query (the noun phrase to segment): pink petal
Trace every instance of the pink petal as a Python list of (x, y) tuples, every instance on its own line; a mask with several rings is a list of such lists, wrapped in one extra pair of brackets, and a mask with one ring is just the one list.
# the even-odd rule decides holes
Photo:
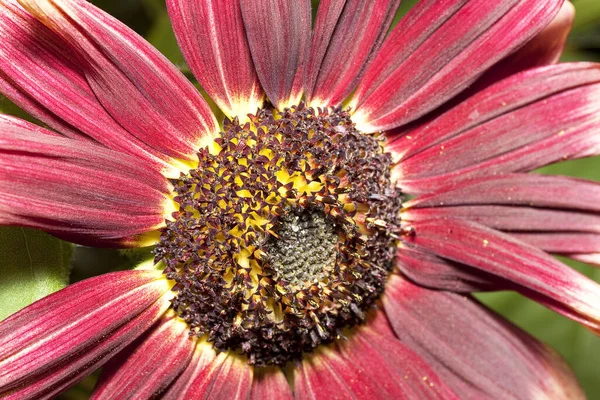
[(291, 389), (286, 378), (281, 369), (274, 367), (265, 367), (261, 368), (255, 368), (250, 399), (255, 400), (293, 400), (293, 395)]
[(109, 245), (137, 245), (145, 233), (155, 230), (164, 224), (165, 210), (171, 186), (164, 177), (137, 158), (110, 150), (95, 144), (57, 136), (40, 128), (33, 131), (16, 126), (7, 119), (0, 119), (0, 224), (28, 226), (41, 229), (76, 242)]
[(68, 136), (95, 140), (111, 148), (138, 156), (158, 170), (168, 170), (173, 168), (168, 164), (169, 158), (142, 142), (118, 124), (99, 102), (89, 85), (81, 68), (81, 61), (73, 55), (72, 49), (60, 38), (20, 7), (15, 0), (5, 0), (0, 7), (0, 36), (4, 37), (0, 45), (0, 91), (22, 108), (51, 127)]
[(399, 23), (383, 45), (366, 72), (351, 103), (356, 112), (353, 118), (362, 131), (387, 130), (410, 122), (439, 106), (469, 86), (487, 69), (531, 38), (550, 22), (561, 6), (563, 0), (516, 0), (497, 2), (486, 0), (429, 0), (419, 2)]
[(565, 1), (558, 13), (548, 25), (521, 48), (494, 66), (482, 76), (482, 77), (474, 86), (481, 87), (486, 86), (501, 79), (522, 71), (536, 67), (554, 64), (558, 62), (564, 50), (568, 35), (572, 27), (575, 15), (575, 8), (569, 1)]
[(19, 0), (24, 7), (65, 41), (82, 61), (81, 65), (88, 83), (103, 106), (117, 122), (143, 142), (171, 157), (193, 160), (196, 152), (206, 141), (219, 131), (218, 124), (207, 104), (189, 81), (163, 56), (142, 38), (116, 19), (84, 0)]
[(167, 5), (170, 17), (178, 42), (187, 62), (201, 86), (224, 112), (229, 117), (244, 117), (250, 113), (255, 113), (258, 108), (262, 106), (264, 96), (252, 60), (243, 24), (239, 0), (218, 0), (206, 1), (168, 0)]
[(519, 241), (508, 235), (469, 221), (457, 219), (438, 219), (411, 223), (416, 234), (408, 239), (409, 243), (422, 251), (430, 252), (439, 257), (468, 266), (511, 283), (517, 291), (560, 313), (585, 325), (595, 332), (600, 332), (600, 285), (561, 263), (538, 249)]
[(121, 271), (89, 279), (75, 284), (44, 298), (6, 319), (0, 323), (0, 396), (10, 393), (10, 398), (41, 398), (41, 394), (57, 393), (89, 374), (138, 337), (154, 323), (168, 309), (169, 301), (165, 294), (170, 294), (170, 285), (158, 271)]
[(356, 332), (347, 342), (338, 341), (334, 348), (325, 348), (315, 355), (305, 357), (295, 370), (295, 398), (300, 399), (343, 399), (347, 398), (364, 399), (436, 399), (440, 398), (449, 399), (458, 398), (420, 357), (399, 341), (365, 327)]
[(412, 349), (434, 368), (443, 382), (449, 386), (464, 399), (500, 398), (523, 399), (541, 398), (562, 399), (581, 399), (585, 398), (574, 377), (556, 353), (521, 330), (479, 305), (472, 298), (445, 292), (425, 290), (394, 274), (388, 282), (384, 298), (384, 308), (399, 339)]
[(249, 397), (252, 390), (253, 368), (235, 354), (225, 353), (216, 354), (209, 343), (198, 343), (192, 360), (186, 369), (162, 397), (164, 400), (198, 398), (232, 400), (245, 399)]
[(329, 0), (320, 2), (317, 14), (313, 36), (311, 51), (306, 72), (306, 97), (310, 106), (338, 106), (355, 89), (365, 69), (372, 58), (377, 52), (384, 40), (400, 2), (399, 0), (373, 0), (369, 1), (361, 0)]
[(99, 382), (96, 386), (91, 399), (148, 398), (155, 397), (165, 390), (169, 385), (190, 363), (196, 343), (195, 336), (190, 337), (189, 328), (186, 323), (174, 316), (165, 316), (148, 334), (139, 341), (132, 344), (129, 349), (114, 357), (103, 369), (103, 373)]
[(254, 64), (263, 88), (272, 104), (281, 109), (298, 103), (302, 94), (302, 78), (303, 64), (308, 52), (311, 30), (311, 0), (240, 0), (243, 18)]

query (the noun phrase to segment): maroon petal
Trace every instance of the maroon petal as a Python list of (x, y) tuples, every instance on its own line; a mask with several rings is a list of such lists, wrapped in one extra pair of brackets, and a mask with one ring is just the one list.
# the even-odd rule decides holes
[[(598, 154), (600, 150), (600, 137), (596, 134), (599, 124), (596, 117), (600, 110), (600, 84), (587, 84), (570, 90), (559, 84), (544, 98), (538, 97), (540, 93), (530, 97), (533, 102), (523, 103), (524, 97), (520, 98), (515, 105), (508, 105), (511, 98), (523, 89), (515, 85), (506, 98), (500, 97), (494, 89), (507, 83), (502, 82), (493, 86), (430, 123), (398, 139), (391, 146), (401, 159), (396, 167), (395, 174), (407, 190), (422, 192), (430, 190), (441, 182), (451, 183), (477, 176), (514, 172), (529, 171), (554, 162)], [(599, 69), (595, 68), (578, 76), (586, 80), (599, 78)], [(530, 85), (526, 90), (533, 91), (539, 85), (526, 78)], [(466, 117), (460, 124), (455, 120), (459, 113)], [(507, 79), (515, 82), (523, 75)], [(477, 98), (481, 103), (473, 103)], [(574, 74), (565, 74), (562, 78)], [(572, 86), (573, 81), (566, 84)]]
[(51, 397), (92, 372), (144, 332), (165, 312), (169, 305), (170, 285), (159, 272), (138, 270), (112, 273), (82, 281), (44, 298), (6, 319), (0, 323), (0, 396), (10, 394), (9, 398), (34, 398)]
[(190, 364), (162, 397), (166, 400), (178, 399), (203, 398), (230, 400), (245, 399), (249, 397), (252, 389), (253, 368), (235, 354), (229, 353), (221, 353), (217, 356), (210, 343), (200, 342), (197, 346)]
[(28, 226), (41, 229), (76, 242), (109, 245), (141, 245), (146, 233), (155, 230), (164, 224), (170, 184), (163, 176), (136, 158), (94, 144), (57, 136), (40, 128), (33, 131), (16, 126), (7, 119), (0, 119), (0, 224)]
[(420, 355), (438, 374), (441, 380), (466, 399), (498, 398), (525, 399), (539, 398), (560, 399), (581, 399), (585, 398), (574, 377), (556, 353), (521, 330), (481, 306), (471, 298), (451, 293), (427, 290), (414, 285), (394, 274), (388, 282), (384, 298), (384, 307), (394, 330), (401, 341)]
[[(550, 253), (565, 255), (567, 256), (572, 253), (580, 255), (585, 254), (594, 254), (600, 252), (600, 233), (580, 232), (568, 232), (570, 233), (560, 232), (530, 233), (517, 232), (511, 234), (518, 239), (543, 250)], [(600, 224), (594, 228), (600, 229)]]
[(467, 205), (519, 205), (533, 207), (578, 210), (600, 213), (600, 183), (586, 180), (560, 176), (531, 174), (507, 174), (502, 175), (471, 179), (454, 185), (442, 186), (435, 192), (417, 197), (405, 203), (404, 208), (409, 209), (431, 207), (443, 207)]
[(81, 67), (90, 86), (102, 105), (117, 122), (143, 142), (171, 157), (194, 160), (196, 151), (211, 137), (219, 131), (218, 124), (209, 107), (195, 88), (168, 60), (142, 38), (116, 19), (84, 0), (18, 0), (26, 9), (69, 44), (81, 62)]
[(488, 0), (428, 0), (419, 2), (399, 23), (383, 45), (364, 75), (351, 104), (356, 111), (354, 119), (363, 131), (387, 130), (412, 121), (439, 106), (466, 88), (491, 66), (526, 42), (550, 22), (561, 6), (563, 0), (513, 0), (493, 3)]
[(298, 103), (302, 94), (303, 63), (308, 53), (311, 29), (311, 0), (240, 0), (244, 23), (254, 63), (263, 88), (272, 104), (281, 109)]
[(583, 324), (595, 332), (600, 333), (600, 285), (561, 263), (540, 250), (508, 235), (469, 221), (441, 218), (411, 223), (416, 233), (408, 241), (422, 251), (426, 251), (445, 259), (472, 267), (472, 268), (497, 277), (506, 282), (510, 282), (514, 289), (548, 307)]
[(401, 160), (407, 159), (427, 149), (440, 144), (463, 133), (493, 121), (497, 118), (509, 115), (513, 112), (563, 92), (586, 87), (600, 82), (600, 65), (593, 63), (565, 63), (531, 70), (510, 77), (497, 83), (493, 86), (474, 94), (461, 103), (430, 120), (425, 121), (410, 129), (405, 130), (400, 134), (394, 135), (393, 130), (390, 142), (387, 146), (392, 152), (397, 153)]
[(175, 316), (171, 316), (162, 318), (158, 325), (141, 340), (132, 344), (130, 349), (114, 357), (104, 368), (100, 381), (95, 388), (91, 399), (150, 398), (155, 397), (167, 388), (172, 381), (187, 367), (191, 359), (196, 343), (195, 336), (189, 337), (189, 327), (186, 323)]
[(252, 384), (252, 389), (250, 399), (255, 400), (289, 400), (293, 399), (293, 394), (286, 378), (281, 369), (273, 367), (264, 367), (260, 368), (255, 368)]
[(525, 232), (529, 231), (544, 232), (600, 232), (600, 214), (580, 211), (569, 210), (570, 203), (566, 202), (560, 207), (565, 209), (558, 210), (551, 208), (536, 208), (525, 205), (452, 205), (448, 207), (414, 208), (407, 209), (403, 213), (403, 219), (410, 221), (426, 220), (434, 218), (447, 217), (467, 219), (500, 230), (512, 232)]
[(562, 55), (567, 39), (567, 37), (572, 27), (575, 15), (575, 7), (567, 0), (563, 4), (559, 12), (547, 26), (521, 48), (494, 66), (482, 76), (475, 86), (481, 88), (516, 73), (533, 68), (557, 63)]
[(458, 399), (454, 393), (420, 357), (399, 341), (365, 327), (356, 332), (348, 342), (337, 341), (335, 348), (325, 348), (313, 356), (306, 356), (295, 370), (295, 398), (316, 400), (337, 398), (372, 399), (440, 399)]
[(313, 106), (338, 106), (355, 89), (367, 65), (382, 44), (401, 0), (327, 0), (320, 2), (317, 14), (310, 55), (305, 76), (306, 98), (309, 104)]
[(18, 105), (29, 113), (67, 136), (92, 139), (114, 149), (138, 156), (158, 170), (171, 170), (168, 157), (146, 145), (122, 127), (105, 110), (90, 87), (81, 68), (81, 62), (73, 56), (73, 52), (65, 42), (16, 4), (16, 0), (6, 0), (0, 6), (0, 35), (3, 39), (0, 44), (0, 91)]
[(468, 293), (495, 290), (499, 290), (508, 286), (505, 282), (482, 271), (474, 270), (468, 266), (463, 264), (439, 257), (429, 252), (416, 249), (409, 246), (401, 245), (398, 249), (396, 257), (396, 268), (412, 281), (424, 287), (446, 290), (461, 293)]
[(170, 17), (178, 42), (187, 62), (201, 86), (224, 112), (229, 117), (244, 117), (250, 113), (255, 113), (258, 108), (262, 106), (264, 96), (252, 60), (243, 24), (239, 0), (192, 1), (186, 0), (168, 0), (167, 5)]

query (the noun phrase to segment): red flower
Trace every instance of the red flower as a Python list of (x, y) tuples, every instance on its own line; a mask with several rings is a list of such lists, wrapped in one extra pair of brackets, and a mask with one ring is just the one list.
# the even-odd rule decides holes
[(37, 302), (0, 323), (0, 396), (15, 398), (51, 398), (102, 366), (104, 371), (93, 398), (352, 398), (583, 398), (575, 379), (552, 350), (480, 305), (468, 293), (484, 290), (515, 290), (599, 333), (600, 329), (600, 286), (549, 256), (549, 252), (600, 265), (600, 188), (596, 182), (526, 173), (561, 160), (599, 154), (600, 66), (590, 63), (556, 64), (574, 15), (572, 6), (559, 0), (422, 0), (386, 35), (400, 0), (321, 0), (312, 32), (310, 0), (167, 0), (176, 36), (194, 76), (227, 118), (221, 124), (194, 86), (155, 49), (118, 21), (82, 0), (4, 0), (0, 5), (0, 91), (53, 130), (7, 116), (0, 116), (0, 224), (35, 227), (80, 244), (121, 247), (154, 246), (155, 259), (135, 270), (109, 274), (80, 282)]

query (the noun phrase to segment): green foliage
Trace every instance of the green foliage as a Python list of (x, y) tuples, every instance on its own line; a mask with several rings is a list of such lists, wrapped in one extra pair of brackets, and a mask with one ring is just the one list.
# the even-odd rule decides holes
[(42, 232), (36, 230), (17, 227), (0, 227), (0, 320), (41, 298), (63, 288), (68, 284), (69, 272), (69, 262), (72, 250), (71, 245)]

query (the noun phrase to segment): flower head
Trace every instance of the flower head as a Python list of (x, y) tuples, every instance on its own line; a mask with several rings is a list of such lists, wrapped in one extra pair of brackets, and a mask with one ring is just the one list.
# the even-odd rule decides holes
[(600, 333), (600, 286), (551, 257), (549, 252), (599, 264), (600, 188), (596, 182), (526, 173), (564, 159), (597, 155), (600, 150), (597, 115), (600, 110), (600, 66), (590, 63), (556, 64), (572, 19), (572, 6), (559, 0), (421, 1), (387, 34), (400, 1), (321, 0), (311, 32), (311, 1), (263, 0), (166, 1), (179, 44), (197, 81), (226, 116), (220, 121), (194, 86), (150, 45), (118, 21), (83, 0), (4, 0), (0, 4), (0, 88), (6, 96), (46, 124), (50, 130), (5, 115), (0, 118), (0, 223), (38, 228), (77, 243), (117, 247), (152, 247), (154, 257), (132, 271), (115, 272), (80, 282), (41, 300), (0, 323), (0, 395), (15, 398), (51, 397), (104, 366), (94, 398), (205, 398), (482, 398), (579, 398), (583, 394), (556, 353), (477, 303), (469, 292), (512, 289)]

